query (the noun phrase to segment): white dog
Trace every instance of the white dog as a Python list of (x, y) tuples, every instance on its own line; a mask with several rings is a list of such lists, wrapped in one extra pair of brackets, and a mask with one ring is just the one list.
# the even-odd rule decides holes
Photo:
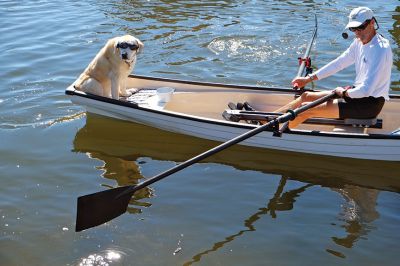
[(111, 97), (118, 100), (120, 96), (129, 97), (132, 93), (126, 90), (126, 81), (128, 76), (132, 71), (136, 62), (136, 56), (143, 48), (143, 43), (138, 39), (130, 35), (124, 35), (126, 36), (116, 37), (109, 40), (92, 61), (80, 76), (74, 83), (74, 87), (79, 90), (90, 93), (106, 97)]

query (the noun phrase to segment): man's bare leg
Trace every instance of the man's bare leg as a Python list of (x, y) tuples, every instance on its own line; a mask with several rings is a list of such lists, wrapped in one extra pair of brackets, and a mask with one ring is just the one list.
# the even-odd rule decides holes
[[(338, 118), (339, 118), (339, 114), (338, 101), (336, 100), (330, 100), (320, 105), (310, 109), (298, 115), (294, 120), (289, 122), (289, 128), (294, 128), (308, 119), (312, 117)], [(280, 113), (284, 113), (290, 109), (292, 110), (304, 105), (308, 104), (314, 101), (331, 93), (331, 91), (322, 91), (318, 92), (305, 92), (299, 97), (282, 107), (273, 112)], [(262, 120), (261, 124), (265, 124), (267, 122)]]
[(274, 111), (275, 112), (285, 112), (290, 109), (292, 110), (297, 108), (301, 106), (303, 102), (311, 102), (316, 100), (331, 93), (331, 91), (322, 91), (318, 92), (306, 92), (302, 93), (300, 97), (299, 97), (282, 107)]
[[(329, 101), (308, 110), (298, 115), (295, 119), (295, 120), (289, 122), (289, 128), (294, 128), (308, 119), (314, 117), (335, 118), (339, 118), (339, 114), (338, 101), (336, 100), (329, 100)], [(304, 105), (310, 102), (304, 102), (303, 105)]]

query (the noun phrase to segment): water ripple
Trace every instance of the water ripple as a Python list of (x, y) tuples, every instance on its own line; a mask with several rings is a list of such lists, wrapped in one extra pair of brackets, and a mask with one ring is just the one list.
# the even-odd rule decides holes
[[(181, 265), (186, 261), (195, 260), (204, 265), (267, 264), (275, 265), (282, 264), (298, 264), (300, 257), (307, 266), (342, 262), (349, 264), (394, 264), (398, 259), (398, 238), (395, 232), (399, 230), (398, 194), (380, 191), (378, 204), (374, 201), (358, 200), (357, 205), (380, 213), (369, 212), (369, 219), (358, 221), (362, 217), (351, 201), (343, 200), (335, 186), (353, 192), (350, 197), (367, 190), (362, 186), (357, 193), (332, 180), (339, 176), (319, 171), (323, 166), (306, 167), (294, 157), (281, 156), (268, 158), (265, 153), (235, 149), (214, 156), (215, 164), (197, 164), (174, 177), (140, 192), (130, 205), (127, 214), (103, 226), (77, 234), (67, 228), (73, 228), (77, 196), (118, 185), (125, 185), (163, 169), (166, 159), (170, 164), (183, 161), (215, 143), (204, 141), (103, 117), (89, 118), (82, 107), (72, 104), (64, 91), (84, 69), (109, 38), (127, 33), (138, 36), (145, 44), (144, 52), (139, 57), (134, 73), (154, 76), (215, 82), (273, 86), (287, 86), (298, 70), (297, 56), (302, 55), (311, 35), (316, 12), (320, 23), (317, 44), (312, 51), (315, 67), (323, 65), (344, 50), (349, 43), (340, 38), (349, 9), (366, 1), (335, 1), (247, 0), (233, 1), (113, 0), (89, 1), (57, 0), (1, 0), (0, 5), (0, 133), (1, 169), (2, 177), (0, 215), (2, 229), (0, 258), (2, 265), (92, 265), (99, 264), (122, 265)], [(399, 88), (399, 3), (393, 0), (367, 2), (377, 13), (382, 33), (391, 40), (395, 58), (392, 81)], [(320, 83), (321, 89), (352, 81), (353, 74), (349, 71)], [(275, 188), (280, 175), (288, 176), (285, 188)], [(240, 171), (228, 165), (242, 165), (253, 171)], [(354, 174), (364, 183), (368, 172)], [(385, 176), (374, 177), (379, 185)], [(307, 180), (318, 185), (308, 188)], [(385, 256), (379, 256), (384, 248)], [(305, 256), (311, 252), (316, 256)]]

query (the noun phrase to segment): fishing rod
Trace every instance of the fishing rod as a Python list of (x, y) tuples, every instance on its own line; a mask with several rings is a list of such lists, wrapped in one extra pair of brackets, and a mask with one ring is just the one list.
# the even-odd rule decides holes
[[(299, 67), (297, 75), (297, 77), (306, 76), (312, 73), (311, 61), (310, 54), (311, 50), (316, 38), (318, 29), (318, 23), (316, 13), (315, 15), (315, 24), (311, 40), (309, 42), (306, 50), (303, 57), (298, 57), (299, 63)], [(294, 84), (294, 89), (298, 89), (298, 88), (297, 84)], [(305, 73), (304, 75), (304, 71), (306, 71)]]

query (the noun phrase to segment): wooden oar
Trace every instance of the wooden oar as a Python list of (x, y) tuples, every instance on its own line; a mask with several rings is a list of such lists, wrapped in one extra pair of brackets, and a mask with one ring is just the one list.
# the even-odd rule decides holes
[(139, 190), (189, 166), (201, 160), (219, 152), (231, 146), (247, 139), (265, 130), (278, 123), (284, 123), (295, 118), (299, 114), (307, 110), (323, 103), (335, 97), (334, 92), (306, 105), (290, 111), (261, 126), (253, 129), (213, 148), (182, 163), (141, 183), (135, 185), (120, 187), (83, 196), (78, 198), (77, 206), (76, 231), (81, 231), (107, 222), (126, 212), (129, 202), (134, 193)]

